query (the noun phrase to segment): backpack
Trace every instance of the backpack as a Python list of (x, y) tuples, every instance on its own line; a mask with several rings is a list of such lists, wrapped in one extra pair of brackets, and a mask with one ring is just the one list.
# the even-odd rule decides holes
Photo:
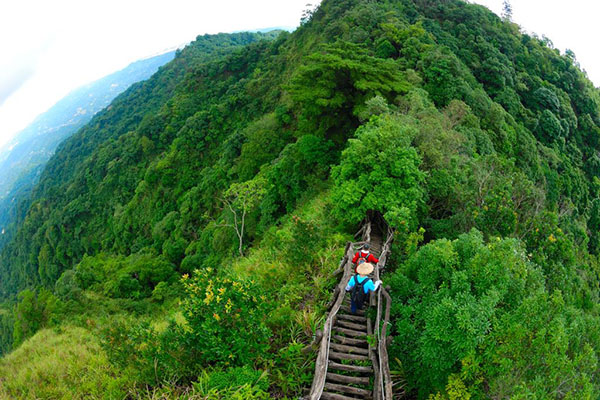
[(351, 294), (351, 298), (352, 302), (356, 305), (358, 309), (362, 308), (365, 300), (368, 298), (368, 294), (364, 292), (364, 285), (371, 279), (367, 277), (360, 284), (357, 278), (358, 275), (354, 275), (353, 279), (355, 280), (355, 284), (352, 290)]
[(357, 261), (357, 266), (363, 263), (368, 262), (368, 260), (370, 253), (367, 253), (367, 255), (363, 257), (364, 256), (360, 256), (360, 255), (362, 252), (359, 252), (359, 257)]

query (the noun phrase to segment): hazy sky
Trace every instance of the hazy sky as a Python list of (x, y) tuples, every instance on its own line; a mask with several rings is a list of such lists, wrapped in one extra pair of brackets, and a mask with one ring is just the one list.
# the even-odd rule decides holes
[[(320, 0), (123, 0), (0, 0), (0, 147), (34, 119), (73, 89), (111, 73), (134, 61), (193, 40), (198, 34), (237, 31), (277, 26), (296, 27), (307, 3), (318, 4)], [(562, 50), (570, 48), (596, 85), (600, 85), (600, 56), (598, 52), (598, 7), (593, 0), (512, 0), (514, 21), (528, 31), (546, 35)], [(503, 0), (476, 0), (500, 14)]]

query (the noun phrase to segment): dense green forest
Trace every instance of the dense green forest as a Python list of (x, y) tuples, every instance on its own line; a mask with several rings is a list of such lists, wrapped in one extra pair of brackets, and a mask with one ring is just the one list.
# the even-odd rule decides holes
[(336, 279), (332, 276), (345, 247), (368, 210), (382, 214), (396, 233), (385, 281), (393, 298), (390, 356), (395, 380), (408, 399), (597, 399), (600, 395), (599, 235), (600, 219), (600, 94), (582, 72), (572, 51), (561, 55), (548, 39), (525, 34), (511, 21), (462, 0), (325, 0), (315, 11), (307, 12), (296, 32), (200, 36), (149, 80), (133, 86), (60, 147), (44, 170), (14, 239), (5, 246), (0, 256), (0, 351), (0, 397), (267, 399), (296, 398), (311, 384), (315, 354), (304, 349), (320, 326)]
[(28, 209), (30, 193), (37, 182), (45, 165), (61, 142), (86, 124), (99, 111), (108, 106), (115, 97), (127, 89), (132, 84), (149, 78), (163, 65), (173, 59), (175, 50), (160, 55), (134, 62), (123, 69), (75, 90), (70, 93), (41, 115), (0, 149), (0, 232), (0, 250), (14, 235), (18, 221)]

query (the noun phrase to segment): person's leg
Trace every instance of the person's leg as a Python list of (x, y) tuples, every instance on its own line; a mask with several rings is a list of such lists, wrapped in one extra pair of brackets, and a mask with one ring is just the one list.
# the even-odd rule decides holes
[(357, 306), (353, 299), (351, 299), (351, 312), (352, 314), (356, 313), (357, 309)]

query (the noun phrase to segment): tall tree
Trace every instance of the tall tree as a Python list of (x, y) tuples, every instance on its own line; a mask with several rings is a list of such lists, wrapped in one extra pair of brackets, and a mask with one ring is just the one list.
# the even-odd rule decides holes
[(512, 5), (511, 4), (509, 0), (503, 0), (503, 5), (502, 18), (507, 21), (512, 21), (513, 13)]

